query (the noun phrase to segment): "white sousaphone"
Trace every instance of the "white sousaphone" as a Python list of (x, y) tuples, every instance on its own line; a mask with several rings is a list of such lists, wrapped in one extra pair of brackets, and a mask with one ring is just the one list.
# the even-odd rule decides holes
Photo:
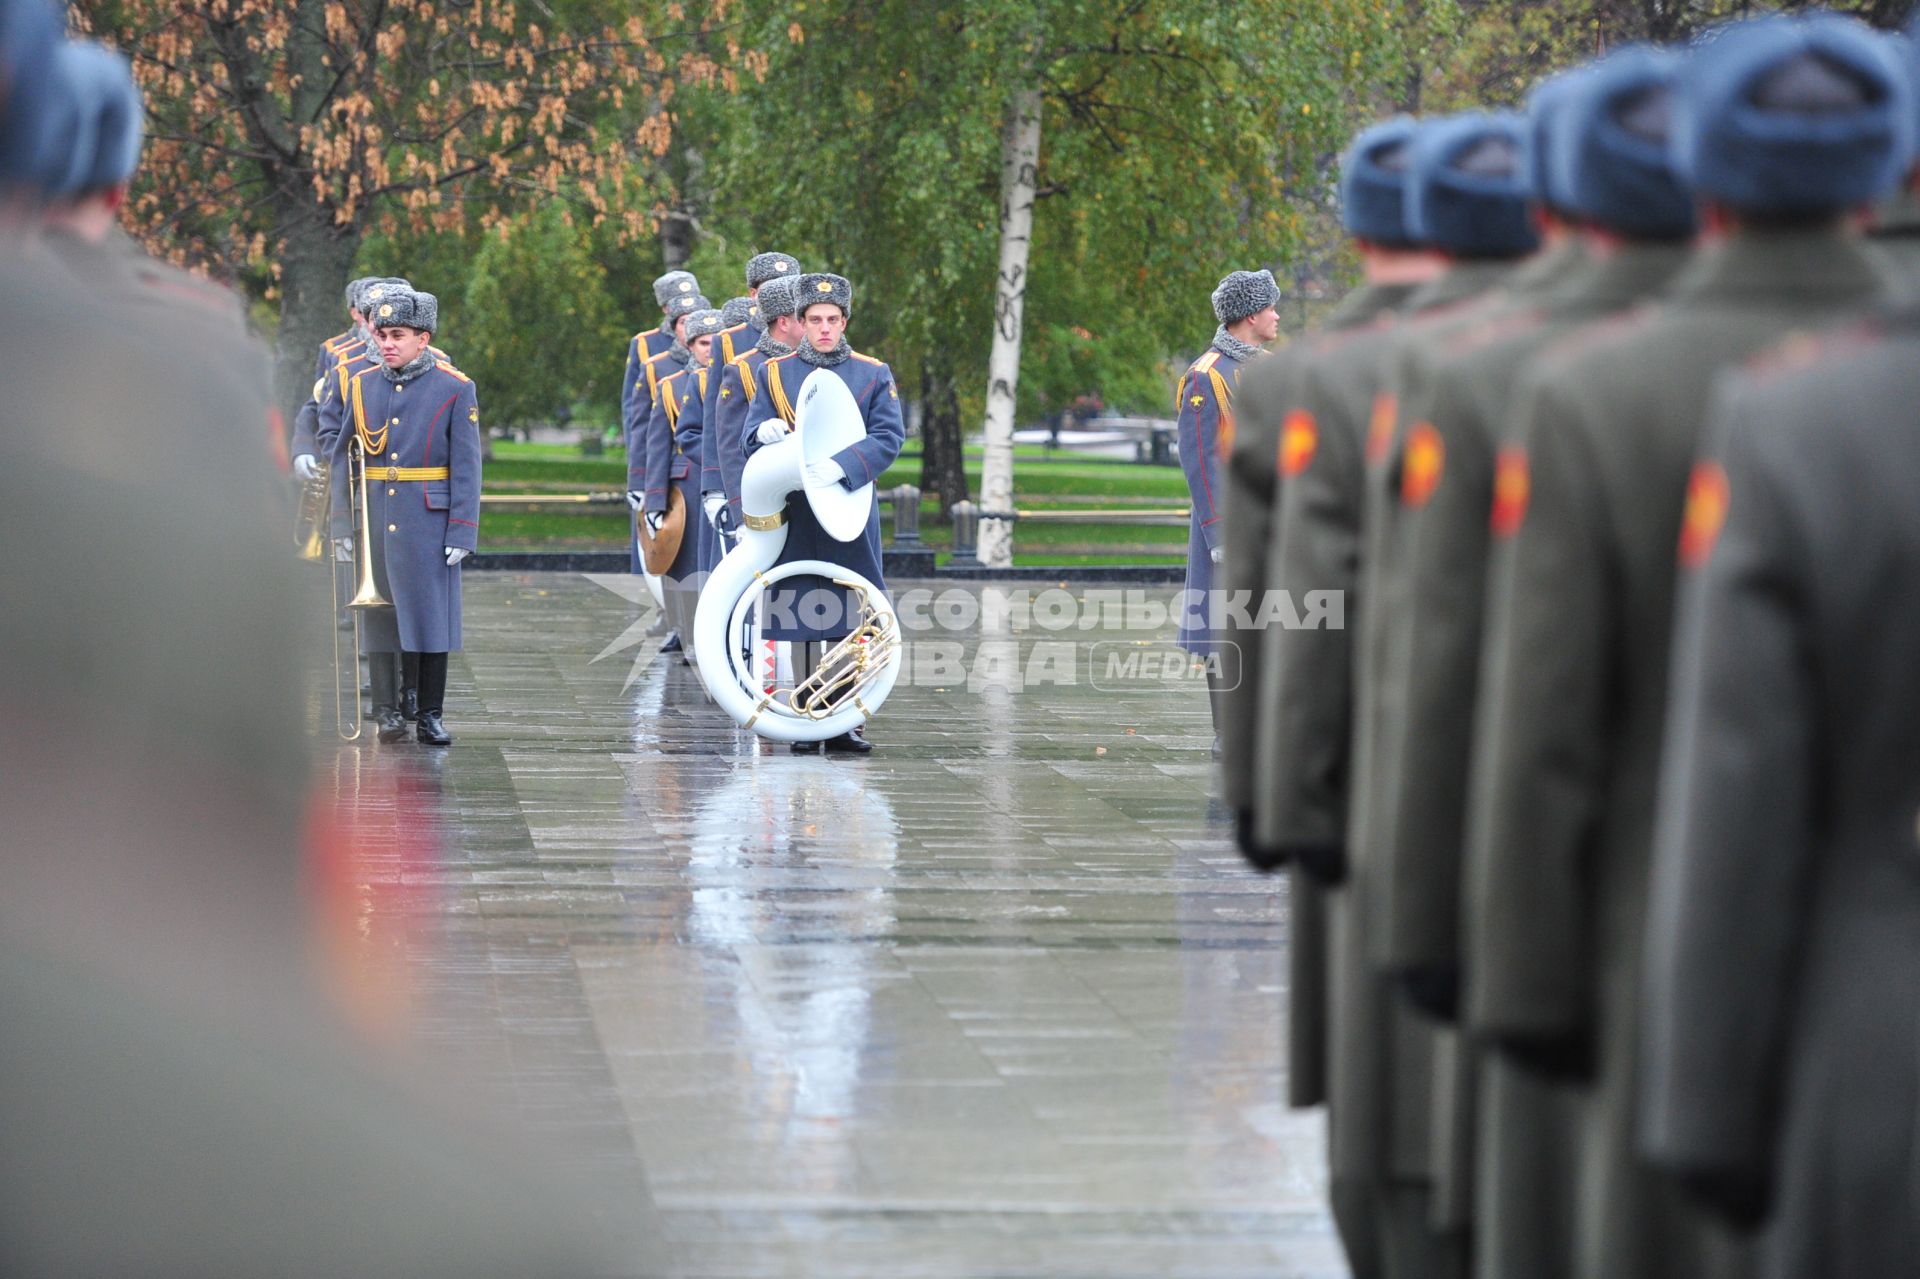
[[(740, 482), (744, 527), (738, 544), (709, 574), (697, 603), (693, 641), (698, 672), (715, 702), (737, 723), (772, 741), (822, 741), (859, 727), (879, 709), (898, 678), (903, 655), (898, 617), (880, 587), (851, 569), (816, 559), (775, 565), (789, 536), (784, 512), (789, 495), (800, 489), (821, 526), (838, 541), (853, 541), (864, 534), (874, 500), (872, 483), (849, 491), (838, 482), (814, 486), (806, 481), (806, 464), (827, 459), (865, 436), (864, 420), (844, 380), (826, 369), (815, 369), (797, 393), (795, 428), (784, 440), (760, 448), (747, 462)], [(812, 675), (791, 687), (766, 691), (730, 636), (737, 636), (758, 592), (798, 575), (818, 575), (853, 593), (858, 603), (848, 636), (829, 647)]]

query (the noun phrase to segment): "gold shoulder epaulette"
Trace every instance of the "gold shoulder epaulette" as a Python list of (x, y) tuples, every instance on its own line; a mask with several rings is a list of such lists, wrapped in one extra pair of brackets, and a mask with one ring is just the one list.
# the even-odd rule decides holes
[(874, 365), (882, 365), (884, 362), (874, 357), (856, 351), (852, 353), (855, 359)]
[(667, 350), (664, 350), (647, 357), (645, 363), (650, 364), (665, 358), (671, 353), (671, 347)]
[(446, 360), (440, 360), (436, 362), (438, 368), (465, 382), (469, 382), (473, 380)]
[(1209, 350), (1191, 366), (1191, 371), (1210, 371), (1219, 358), (1219, 352)]

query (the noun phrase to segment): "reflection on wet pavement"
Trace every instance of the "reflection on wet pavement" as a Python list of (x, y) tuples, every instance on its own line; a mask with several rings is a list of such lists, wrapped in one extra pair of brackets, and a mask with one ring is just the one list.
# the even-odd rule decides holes
[[(1283, 1109), (1283, 885), (1242, 870), (1212, 791), (1206, 702), (1197, 687), (1147, 679), (1099, 692), (1086, 679), (1089, 640), (1164, 643), (1171, 629), (1072, 636), (1083, 669), (1073, 683), (903, 681), (870, 730), (880, 750), (865, 760), (796, 756), (739, 732), (708, 704), (693, 673), (637, 637), (634, 579), (473, 573), (466, 584), (467, 651), (454, 657), (447, 716), (454, 748), (339, 746), (323, 781), (353, 806), (358, 856), (321, 878), (328, 965), (362, 1023), (457, 1064), (487, 1096), (560, 1141), (631, 1214), (613, 1214), (641, 1270), (692, 1276), (1336, 1276), (1344, 1273), (1323, 1207), (1319, 1120)], [(1022, 667), (1036, 644), (1061, 639), (990, 617), (955, 636), (970, 661), (999, 645)]]

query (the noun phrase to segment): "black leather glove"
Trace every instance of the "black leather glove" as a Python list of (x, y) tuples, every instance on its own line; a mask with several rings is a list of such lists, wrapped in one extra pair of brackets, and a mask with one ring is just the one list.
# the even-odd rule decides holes
[(1594, 1056), (1592, 1044), (1584, 1035), (1557, 1035), (1503, 1036), (1496, 1041), (1499, 1050), (1526, 1069), (1556, 1082), (1583, 1082), (1591, 1079), (1594, 1072)]
[(1457, 964), (1431, 964), (1403, 970), (1396, 974), (1403, 993), (1415, 1007), (1431, 1016), (1448, 1023), (1457, 1022), (1461, 985), (1461, 975)]
[(1237, 848), (1252, 866), (1263, 871), (1273, 871), (1284, 865), (1287, 860), (1282, 850), (1261, 844), (1255, 836), (1255, 815), (1251, 809), (1235, 809), (1234, 814), (1234, 837)]
[(1771, 1193), (1767, 1177), (1758, 1169), (1741, 1169), (1689, 1170), (1677, 1174), (1676, 1178), (1684, 1193), (1706, 1212), (1738, 1230), (1750, 1231), (1762, 1225), (1771, 1213)]
[(1316, 882), (1326, 887), (1338, 887), (1347, 878), (1347, 862), (1343, 846), (1336, 844), (1294, 845), (1282, 850), (1282, 858), (1296, 861)]

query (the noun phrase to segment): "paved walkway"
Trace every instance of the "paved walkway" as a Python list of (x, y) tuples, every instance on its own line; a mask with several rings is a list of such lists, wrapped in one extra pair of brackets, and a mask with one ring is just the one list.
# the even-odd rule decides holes
[[(693, 673), (639, 635), (652, 611), (630, 577), (468, 575), (465, 653), (455, 656), (447, 712), (454, 748), (329, 746), (331, 782), (363, 814), (366, 854), (344, 906), (338, 962), (354, 971), (370, 1017), (444, 1053), (541, 1131), (563, 1139), (618, 1204), (609, 1225), (628, 1234), (636, 1272), (697, 1276), (1206, 1276), (1344, 1275), (1324, 1207), (1321, 1126), (1283, 1108), (1284, 918), (1280, 883), (1242, 869), (1212, 790), (1204, 693), (1137, 665), (1092, 687), (1101, 646), (1158, 655), (1172, 628), (1061, 632), (966, 616), (978, 589), (943, 600), (952, 651), (925, 654), (876, 719), (870, 759), (797, 757), (736, 730), (708, 705)], [(1011, 673), (1038, 662), (1044, 683), (1022, 688)]]

